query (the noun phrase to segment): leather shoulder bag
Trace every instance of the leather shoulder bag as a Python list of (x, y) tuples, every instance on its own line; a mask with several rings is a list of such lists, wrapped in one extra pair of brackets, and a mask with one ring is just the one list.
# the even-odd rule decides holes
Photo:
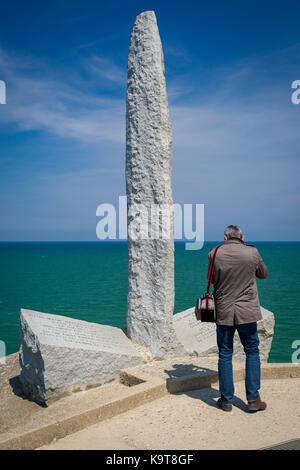
[(217, 252), (220, 247), (218, 245), (215, 249), (210, 263), (208, 280), (206, 289), (206, 293), (196, 300), (195, 313), (197, 320), (201, 320), (203, 322), (216, 322), (216, 317), (215, 304), (213, 295), (210, 295), (210, 289), (214, 272), (215, 260)]

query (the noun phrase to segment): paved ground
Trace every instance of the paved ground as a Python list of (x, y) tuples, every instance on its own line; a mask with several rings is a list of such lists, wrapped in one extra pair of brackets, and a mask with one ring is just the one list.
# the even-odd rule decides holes
[(173, 449), (257, 449), (292, 439), (300, 438), (300, 378), (293, 379), (267, 380), (262, 381), (261, 397), (269, 404), (267, 410), (253, 414), (246, 413), (244, 386), (243, 382), (236, 383), (236, 396), (233, 411), (227, 414), (216, 407), (216, 402), (220, 392), (215, 388), (189, 391), (175, 395), (168, 395), (115, 417), (104, 421), (41, 448), (42, 449), (108, 449), (112, 450)]

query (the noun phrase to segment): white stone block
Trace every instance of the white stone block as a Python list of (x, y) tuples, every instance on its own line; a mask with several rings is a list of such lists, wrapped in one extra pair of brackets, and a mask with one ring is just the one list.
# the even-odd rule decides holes
[(63, 316), (22, 309), (20, 317), (20, 342), (19, 357), (21, 369), (20, 380), (24, 393), (33, 400), (42, 404), (51, 398), (55, 398), (70, 392), (74, 388), (90, 386), (100, 384), (116, 376), (121, 369), (139, 364), (142, 360), (142, 356), (137, 350), (121, 329), (114, 327), (92, 323)]
[[(195, 318), (194, 307), (174, 315), (174, 324), (175, 330), (179, 339), (189, 354), (193, 354), (201, 356), (205, 356), (218, 355), (218, 350), (216, 338), (216, 324), (212, 323), (201, 322)], [(267, 361), (271, 347), (274, 330), (274, 317), (273, 313), (261, 307), (263, 319), (258, 322), (258, 333), (260, 341), (260, 356), (262, 361)], [(234, 346), (234, 360), (243, 360), (245, 356), (243, 348), (240, 342), (239, 335), (235, 331)]]

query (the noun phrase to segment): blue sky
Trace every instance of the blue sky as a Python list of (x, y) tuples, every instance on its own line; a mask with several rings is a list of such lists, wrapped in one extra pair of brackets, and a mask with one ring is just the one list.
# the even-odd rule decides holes
[(125, 195), (125, 111), (127, 58), (131, 31), (136, 15), (145, 10), (155, 10), (165, 57), (166, 79), (173, 133), (173, 167), (172, 174), (174, 203), (205, 203), (205, 240), (220, 240), (225, 225), (239, 224), (249, 240), (300, 240), (299, 199), (300, 106), (291, 103), (292, 81), (300, 79), (299, 3), (295, 1), (169, 1), (32, 1), (1, 2), (0, 21), (0, 79), (7, 83), (7, 104), (0, 106), (0, 241), (41, 240), (96, 240), (96, 207), (102, 203), (117, 204), (119, 195)]

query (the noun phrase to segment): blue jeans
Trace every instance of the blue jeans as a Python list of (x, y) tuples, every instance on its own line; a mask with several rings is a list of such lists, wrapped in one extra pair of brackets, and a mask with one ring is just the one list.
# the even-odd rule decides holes
[(219, 350), (218, 373), (219, 371), (219, 387), (222, 402), (226, 404), (231, 404), (233, 400), (234, 389), (232, 363), (233, 347), (233, 342), (235, 330), (237, 330), (246, 355), (246, 367), (245, 384), (247, 401), (255, 401), (260, 398), (258, 390), (260, 389), (260, 370), (259, 341), (256, 322), (241, 324), (232, 326), (224, 325), (217, 325), (217, 342)]

